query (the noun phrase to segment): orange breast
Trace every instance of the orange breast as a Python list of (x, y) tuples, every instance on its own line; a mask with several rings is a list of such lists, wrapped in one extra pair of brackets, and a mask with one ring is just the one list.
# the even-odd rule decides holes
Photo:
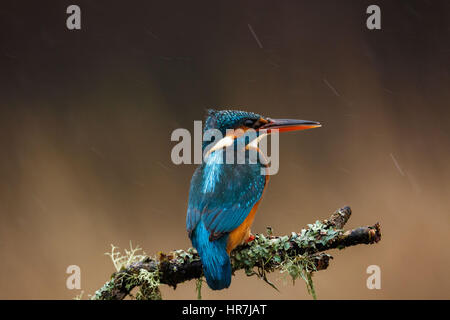
[(242, 244), (249, 238), (250, 234), (250, 229), (254, 219), (260, 200), (253, 206), (253, 207), (247, 217), (240, 226), (235, 229), (229, 234), (227, 246), (227, 250), (228, 254), (236, 247), (241, 244)]
[(252, 209), (246, 218), (241, 225), (232, 231), (229, 235), (226, 249), (229, 255), (233, 249), (239, 245), (244, 243), (248, 239), (250, 235), (250, 229), (253, 223), (257, 209), (261, 200), (268, 183), (270, 175), (266, 175), (265, 187), (261, 196), (260, 201), (256, 202)]

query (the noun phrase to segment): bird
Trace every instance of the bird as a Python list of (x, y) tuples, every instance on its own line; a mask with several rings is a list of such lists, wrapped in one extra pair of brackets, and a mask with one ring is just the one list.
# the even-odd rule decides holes
[[(302, 130), (320, 127), (320, 123), (315, 121), (287, 119), (274, 119), (251, 112), (236, 110), (220, 110), (208, 109), (207, 116), (203, 132), (210, 130), (219, 130), (223, 138), (216, 141), (212, 138), (209, 144), (204, 141), (202, 147), (204, 154), (204, 160), (195, 170), (191, 179), (186, 220), (186, 229), (193, 246), (199, 254), (207, 284), (213, 290), (221, 290), (229, 287), (231, 283), (232, 271), (230, 257), (230, 252), (238, 246), (254, 239), (251, 228), (256, 212), (269, 179), (269, 174), (261, 174), (268, 165), (261, 160), (264, 155), (255, 143), (275, 130), (282, 132)], [(238, 161), (225, 161), (226, 148), (237, 148), (239, 142), (245, 146), (245, 163), (235, 163)], [(235, 134), (235, 132), (245, 132), (252, 128), (258, 137), (249, 142), (249, 138), (242, 143), (245, 135)], [(255, 163), (248, 161), (251, 146), (261, 155)]]

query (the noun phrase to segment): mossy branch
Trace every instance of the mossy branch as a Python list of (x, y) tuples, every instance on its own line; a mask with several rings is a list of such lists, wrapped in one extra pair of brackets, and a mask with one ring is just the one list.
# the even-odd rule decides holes
[[(254, 240), (235, 249), (231, 254), (232, 272), (243, 269), (249, 276), (256, 275), (274, 287), (267, 279), (266, 274), (277, 270), (288, 273), (294, 281), (298, 278), (302, 278), (306, 283), (309, 292), (315, 297), (315, 293), (311, 277), (313, 272), (327, 269), (331, 256), (323, 251), (336, 248), (341, 249), (360, 244), (370, 244), (377, 243), (381, 238), (381, 232), (379, 222), (372, 226), (362, 227), (347, 231), (342, 230), (351, 215), (351, 207), (344, 207), (334, 212), (328, 220), (318, 221), (297, 233), (293, 231), (291, 235), (279, 236), (273, 236), (270, 226), (265, 234), (256, 234)], [(136, 296), (137, 299), (161, 299), (158, 285), (163, 284), (171, 286), (175, 289), (177, 285), (186, 281), (201, 278), (203, 274), (201, 261), (195, 249), (178, 250), (165, 254), (160, 252), (157, 257), (139, 256), (135, 259), (130, 259), (130, 251), (132, 256), (136, 250), (127, 251), (127, 258), (119, 257), (113, 246), (112, 258), (118, 270), (104, 286), (96, 292), (92, 299), (107, 300), (120, 300), (131, 294), (132, 289), (139, 286), (140, 290)], [(120, 268), (116, 265), (118, 260), (131, 261), (136, 261), (129, 264), (123, 264)]]

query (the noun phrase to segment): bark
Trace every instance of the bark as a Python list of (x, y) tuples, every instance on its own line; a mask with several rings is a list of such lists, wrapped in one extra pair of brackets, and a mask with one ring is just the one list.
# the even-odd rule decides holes
[[(341, 249), (356, 245), (378, 243), (381, 239), (381, 231), (379, 223), (346, 231), (342, 230), (352, 214), (350, 207), (343, 207), (332, 214), (330, 218), (322, 221), (318, 221), (297, 233), (286, 236), (272, 236), (270, 227), (266, 235), (261, 234), (255, 235), (255, 240), (236, 248), (231, 254), (233, 272), (244, 269), (248, 275), (256, 274), (270, 284), (266, 277), (266, 273), (278, 270), (289, 271), (288, 263), (292, 263), (300, 269), (294, 269), (304, 273), (310, 279), (310, 273), (327, 269), (332, 256), (323, 252), (335, 248)], [(191, 248), (187, 250), (177, 250), (167, 254), (159, 253), (157, 257), (147, 257), (141, 261), (130, 265), (120, 271), (113, 274), (111, 280), (94, 294), (93, 299), (108, 300), (121, 300), (128, 296), (133, 288), (145, 286), (148, 292), (148, 284), (136, 280), (139, 273), (143, 270), (157, 275), (158, 284), (165, 284), (175, 288), (178, 284), (191, 280), (201, 278), (203, 274), (201, 261), (195, 250)], [(150, 289), (155, 293), (151, 298), (160, 297), (158, 287)]]

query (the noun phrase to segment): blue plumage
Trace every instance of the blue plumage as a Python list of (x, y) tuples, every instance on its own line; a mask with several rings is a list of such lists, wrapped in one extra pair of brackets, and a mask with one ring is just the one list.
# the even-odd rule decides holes
[[(218, 290), (229, 287), (231, 280), (231, 266), (228, 252), (250, 237), (250, 228), (254, 218), (256, 209), (267, 183), (265, 166), (260, 162), (259, 153), (256, 163), (249, 160), (249, 151), (245, 152), (244, 163), (240, 162), (240, 150), (250, 150), (244, 147), (253, 139), (262, 132), (270, 133), (272, 130), (291, 131), (303, 130), (320, 127), (320, 122), (304, 120), (266, 118), (254, 113), (243, 111), (226, 110), (222, 111), (208, 110), (209, 115), (205, 123), (205, 130), (214, 129), (219, 130), (225, 137), (228, 129), (241, 129), (248, 133), (253, 133), (253, 137), (234, 133), (229, 135), (218, 144), (215, 140), (203, 142), (203, 153), (211, 142), (215, 147), (208, 150), (206, 159), (194, 172), (191, 182), (186, 222), (188, 234), (202, 261), (204, 274), (211, 289)], [(232, 147), (233, 151), (234, 162), (230, 164), (225, 161)], [(252, 151), (257, 148), (256, 143), (249, 146)]]
[[(259, 119), (263, 117), (258, 114), (246, 111), (228, 110), (216, 111), (218, 110), (208, 109), (208, 116), (205, 122), (204, 132), (210, 129), (218, 129), (224, 137), (227, 129), (233, 129), (238, 128), (244, 125), (245, 121), (252, 120), (256, 122)], [(214, 139), (211, 141), (205, 141), (203, 144), (203, 151), (207, 145), (214, 141)]]
[(210, 241), (209, 238), (210, 234), (201, 220), (196, 227), (191, 238), (193, 246), (197, 249), (202, 261), (204, 274), (207, 282), (211, 289), (216, 290), (220, 290), (226, 288), (228, 288), (231, 282), (231, 265), (229, 257), (226, 250), (228, 235), (226, 235), (215, 241)]
[[(227, 243), (229, 233), (240, 226), (247, 217), (255, 204), (261, 198), (266, 182), (266, 177), (260, 173), (262, 165), (258, 162), (254, 164), (248, 164), (248, 153), (246, 164), (225, 164), (225, 148), (213, 152), (208, 156), (204, 163), (197, 168), (192, 178), (191, 183), (186, 221), (187, 227), (193, 246), (197, 249), (202, 261), (204, 274), (210, 288), (217, 290), (229, 287), (231, 280), (231, 265), (227, 250)], [(211, 116), (207, 121), (207, 127), (215, 126), (217, 128), (222, 128), (216, 118), (212, 121)], [(226, 119), (229, 126), (231, 121), (235, 121), (234, 125), (238, 126), (241, 120), (224, 115), (220, 119)], [(258, 117), (254, 113), (252, 117)], [(236, 147), (236, 141), (232, 148)]]
[(254, 205), (260, 198), (264, 189), (266, 179), (264, 175), (261, 175), (261, 169), (262, 165), (258, 163), (245, 165), (220, 163), (218, 162), (224, 150), (217, 150), (211, 154), (205, 162), (200, 166), (195, 171), (191, 181), (187, 219), (187, 231), (192, 232), (199, 221), (203, 221), (207, 229), (212, 235), (230, 232), (235, 229), (243, 222)]
[(222, 164), (215, 162), (223, 151), (219, 150), (213, 153), (204, 164), (197, 168), (192, 178), (187, 216), (187, 229), (193, 244), (199, 253), (204, 267), (204, 273), (209, 286), (216, 291), (229, 286), (231, 279), (231, 270), (230, 261), (226, 250), (227, 246), (228, 234), (242, 224), (255, 204), (261, 197), (264, 189), (266, 178), (260, 173), (261, 166), (257, 164), (250, 165)]

